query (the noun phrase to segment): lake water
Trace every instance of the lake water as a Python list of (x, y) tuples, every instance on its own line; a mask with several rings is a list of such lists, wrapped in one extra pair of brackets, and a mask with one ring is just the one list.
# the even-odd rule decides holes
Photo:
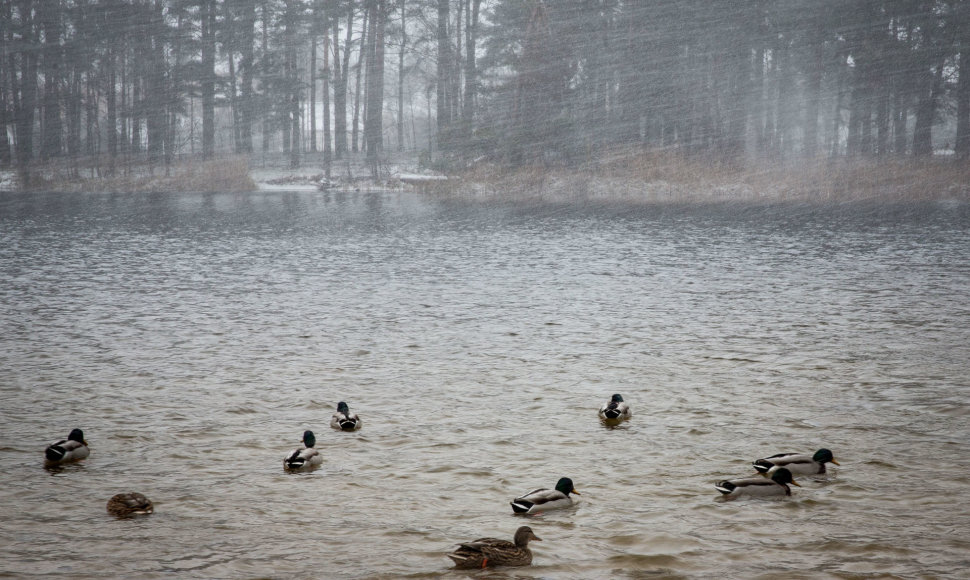
[[(945, 201), (908, 204), (531, 204), (437, 201), (411, 193), (264, 192), (241, 194), (104, 195), (4, 194), (0, 198), (0, 576), (84, 578), (378, 578), (385, 577), (654, 578), (773, 578), (968, 577), (970, 556), (970, 203)], [(752, 475), (751, 460), (780, 452), (810, 452), (828, 446), (842, 465), (825, 478), (803, 477), (791, 498), (721, 501), (712, 484), (722, 478)], [(460, 541), (486, 536), (508, 538), (525, 522), (540, 538), (532, 567), (484, 573), (453, 572), (445, 555)], [(566, 475), (583, 495), (578, 506), (536, 517), (512, 516), (509, 499)], [(81, 426), (92, 449), (89, 459), (54, 471), (42, 467), (43, 448)], [(156, 514), (139, 520), (113, 520), (104, 509), (110, 495), (136, 489), (155, 501)], [(281, 459), (314, 429), (325, 464), (309, 474), (284, 474)], [(622, 393), (634, 410), (633, 420), (614, 430), (599, 425), (595, 410), (614, 393)], [(363, 430), (346, 434), (329, 429), (330, 414), (341, 399), (362, 415)]]

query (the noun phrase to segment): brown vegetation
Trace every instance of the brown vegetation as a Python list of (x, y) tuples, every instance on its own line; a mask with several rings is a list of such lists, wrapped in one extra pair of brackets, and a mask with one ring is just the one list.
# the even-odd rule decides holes
[(749, 201), (753, 200), (846, 201), (873, 199), (887, 200), (970, 199), (970, 163), (944, 158), (916, 161), (911, 159), (886, 161), (833, 159), (807, 160), (797, 164), (766, 161), (742, 167), (701, 156), (688, 157), (666, 152), (643, 152), (630, 154), (615, 153), (573, 168), (549, 168), (529, 165), (512, 171), (486, 166), (477, 166), (464, 173), (456, 184), (441, 185), (435, 193), (486, 198), (541, 199), (553, 201), (588, 200), (638, 202), (671, 201)]
[(244, 156), (203, 162), (188, 162), (171, 166), (168, 171), (163, 167), (134, 166), (130, 168), (118, 168), (113, 176), (99, 175), (95, 172), (57, 165), (50, 165), (32, 168), (30, 186), (26, 189), (31, 191), (132, 193), (141, 192), (204, 192), (251, 191), (257, 188), (249, 173), (248, 161)]

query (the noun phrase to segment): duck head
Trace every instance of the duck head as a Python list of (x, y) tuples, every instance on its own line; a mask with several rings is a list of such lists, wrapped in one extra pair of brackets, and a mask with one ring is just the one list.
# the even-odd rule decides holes
[(79, 442), (85, 445), (88, 445), (84, 439), (83, 431), (79, 428), (75, 428), (69, 433), (68, 440)]
[(521, 526), (516, 530), (514, 537), (514, 542), (516, 546), (523, 548), (527, 546), (530, 540), (539, 541), (543, 541), (535, 535), (529, 526)]
[(775, 482), (784, 485), (789, 484), (801, 487), (798, 483), (793, 480), (791, 471), (786, 468), (779, 468), (774, 470), (771, 475), (771, 479)]
[(830, 462), (836, 465), (840, 465), (834, 458), (833, 454), (830, 450), (825, 448), (820, 448), (813, 456), (813, 460), (819, 463), (823, 463)]
[(304, 444), (307, 448), (311, 448), (315, 446), (315, 436), (313, 432), (309, 430), (306, 430), (303, 435), (302, 440)]
[(556, 484), (555, 489), (568, 496), (570, 493), (578, 495), (582, 495), (577, 491), (575, 490), (573, 482), (570, 478), (566, 477), (562, 477)]

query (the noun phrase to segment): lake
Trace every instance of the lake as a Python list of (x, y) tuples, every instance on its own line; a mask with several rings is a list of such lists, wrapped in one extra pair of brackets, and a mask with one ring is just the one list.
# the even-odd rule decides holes
[[(409, 192), (335, 193), (296, 191), (211, 194), (1, 194), (0, 199), (0, 395), (0, 575), (18, 577), (115, 578), (421, 578), (482, 576), (453, 570), (446, 554), (460, 542), (488, 535), (507, 539), (525, 523), (539, 536), (532, 567), (497, 569), (489, 578), (771, 578), (966, 577), (970, 559), (970, 204), (962, 200), (907, 203), (530, 203), (436, 200)], [(841, 465), (824, 477), (801, 477), (790, 498), (721, 500), (713, 485), (720, 479), (753, 475), (751, 461), (780, 452), (810, 452), (829, 447)], [(570, 476), (581, 495), (577, 506), (539, 516), (513, 516), (508, 501), (535, 487), (553, 487), (560, 476)], [(92, 451), (87, 461), (45, 470), (43, 449), (81, 427)], [(156, 502), (153, 516), (115, 521), (104, 509), (109, 496), (134, 489)], [(325, 463), (310, 473), (284, 473), (281, 461), (313, 429)], [(633, 408), (633, 420), (610, 430), (599, 423), (595, 411), (616, 392)], [(364, 427), (354, 434), (331, 430), (328, 421), (339, 400), (361, 415)]]

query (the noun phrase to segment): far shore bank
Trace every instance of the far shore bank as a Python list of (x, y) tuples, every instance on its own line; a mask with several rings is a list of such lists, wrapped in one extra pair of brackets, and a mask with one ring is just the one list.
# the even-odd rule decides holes
[(415, 190), (435, 197), (491, 201), (610, 202), (627, 203), (749, 201), (847, 201), (860, 200), (911, 201), (945, 199), (970, 201), (970, 162), (940, 156), (925, 160), (867, 160), (823, 159), (793, 164), (762, 162), (739, 168), (700, 158), (688, 159), (664, 152), (609, 156), (577, 165), (507, 167), (485, 162), (452, 172), (437, 172), (421, 168), (416, 159), (401, 154), (382, 161), (375, 179), (362, 156), (333, 163), (328, 173), (317, 159), (309, 158), (297, 168), (254, 158), (234, 157), (201, 163), (191, 162), (171, 166), (129, 169), (109, 177), (48, 166), (35, 169), (32, 187), (20, 188), (14, 172), (0, 172), (0, 191), (91, 192), (240, 192), (273, 190), (360, 191), (387, 190)]

